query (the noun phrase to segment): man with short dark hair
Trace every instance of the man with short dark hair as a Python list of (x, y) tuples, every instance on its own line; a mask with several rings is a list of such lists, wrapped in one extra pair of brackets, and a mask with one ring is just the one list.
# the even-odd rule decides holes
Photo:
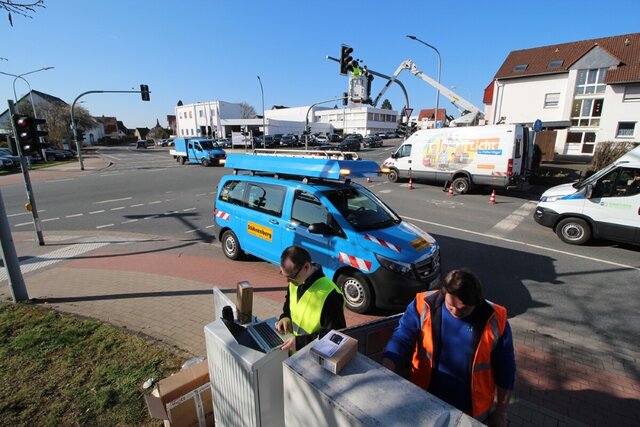
[(344, 315), (344, 298), (338, 287), (328, 278), (324, 274), (320, 265), (312, 263), (310, 255), (305, 249), (299, 246), (290, 246), (282, 252), (280, 266), (280, 273), (287, 278), (288, 287), (282, 314), (275, 328), (280, 332), (293, 332), (294, 336), (282, 345), (280, 349), (295, 351), (300, 349), (319, 336), (333, 329), (341, 329), (347, 327)]
[(511, 332), (507, 319), (507, 312), (505, 308), (484, 299), (481, 283), (477, 276), (468, 270), (452, 270), (443, 278), (439, 291), (418, 293), (406, 310), (385, 349), (383, 365), (393, 370), (407, 362), (409, 357), (413, 353), (409, 369), (409, 378), (412, 382), (478, 420), (497, 426), (507, 426), (506, 410), (515, 381), (515, 359)]

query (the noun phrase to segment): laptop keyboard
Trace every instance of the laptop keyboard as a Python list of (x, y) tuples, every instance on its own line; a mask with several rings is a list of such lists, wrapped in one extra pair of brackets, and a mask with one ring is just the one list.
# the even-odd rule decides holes
[(281, 346), (284, 342), (278, 334), (272, 328), (267, 322), (257, 323), (253, 326), (256, 331), (268, 344), (271, 348)]

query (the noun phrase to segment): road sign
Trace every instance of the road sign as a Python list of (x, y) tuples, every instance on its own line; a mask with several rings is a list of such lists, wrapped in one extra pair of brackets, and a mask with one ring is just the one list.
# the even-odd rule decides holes
[(409, 120), (412, 114), (413, 110), (413, 108), (404, 108), (403, 111), (404, 115), (408, 118), (406, 119)]
[(542, 129), (542, 123), (540, 119), (538, 119), (534, 122), (534, 126), (533, 128), (535, 132), (540, 132)]

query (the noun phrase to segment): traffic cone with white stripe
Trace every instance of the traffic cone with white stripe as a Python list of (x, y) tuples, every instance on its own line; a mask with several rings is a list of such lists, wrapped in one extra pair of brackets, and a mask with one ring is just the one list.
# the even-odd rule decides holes
[(370, 183), (371, 182), (371, 178), (369, 177), (367, 177), (367, 183)]
[(491, 194), (490, 196), (489, 203), (493, 205), (496, 204), (495, 193), (495, 189), (493, 189)]
[(448, 194), (450, 196), (454, 196), (455, 194), (454, 195), (453, 183), (451, 183), (449, 187)]
[(409, 176), (408, 189), (412, 190), (413, 188), (412, 180), (411, 169), (409, 169)]

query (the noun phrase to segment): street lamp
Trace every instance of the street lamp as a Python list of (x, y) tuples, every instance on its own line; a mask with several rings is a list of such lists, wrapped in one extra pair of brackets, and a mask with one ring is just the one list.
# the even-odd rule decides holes
[[(435, 51), (438, 57), (438, 73), (437, 80), (440, 85), (441, 69), (441, 57), (440, 53), (437, 48), (419, 39), (415, 36), (411, 35), (407, 35), (406, 37), (419, 42), (429, 47)], [(439, 104), (439, 96), (440, 92), (439, 89), (437, 90), (435, 116), (434, 127), (435, 128), (438, 120)]]
[(262, 106), (263, 126), (263, 148), (267, 149), (266, 148), (266, 121), (265, 117), (264, 98), (264, 94), (262, 82), (260, 77), (258, 74), (257, 78), (259, 81), (261, 90)]
[(0, 72), (0, 74), (6, 75), (14, 77), (13, 86), (14, 98), (17, 106), (18, 101), (15, 84), (17, 79), (21, 79), (28, 85), (29, 89), (30, 101), (32, 105), (33, 115), (34, 113), (34, 118), (38, 119), (37, 115), (31, 87), (29, 83), (23, 76), (46, 70), (52, 69), (55, 67), (45, 67), (18, 75), (8, 73), (4, 72)]

